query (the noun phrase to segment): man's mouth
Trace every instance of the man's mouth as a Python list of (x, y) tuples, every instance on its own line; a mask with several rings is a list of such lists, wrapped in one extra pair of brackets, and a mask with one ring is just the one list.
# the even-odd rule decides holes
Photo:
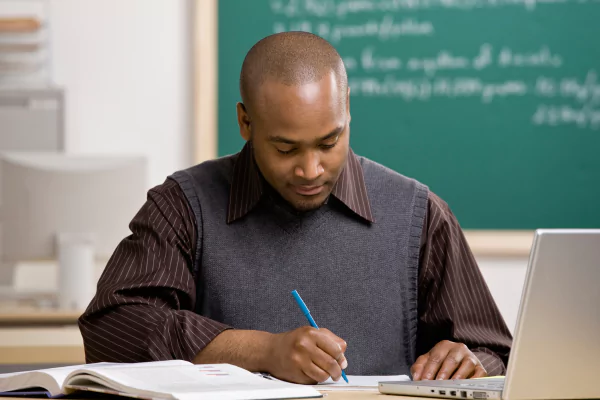
[(293, 188), (296, 193), (303, 196), (312, 196), (320, 194), (324, 189), (324, 185), (293, 185)]

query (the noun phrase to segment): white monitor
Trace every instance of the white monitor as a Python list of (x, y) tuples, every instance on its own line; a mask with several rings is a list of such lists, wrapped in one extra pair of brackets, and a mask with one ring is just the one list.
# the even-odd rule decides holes
[(93, 234), (94, 255), (101, 259), (108, 259), (120, 241), (129, 234), (128, 225), (145, 200), (147, 188), (147, 168), (145, 158), (134, 156), (84, 156), (55, 153), (35, 153), (16, 152), (0, 154), (1, 187), (0, 194), (0, 206), (2, 226), (2, 257), (3, 262), (11, 264), (26, 261), (57, 259), (56, 242), (58, 234)]

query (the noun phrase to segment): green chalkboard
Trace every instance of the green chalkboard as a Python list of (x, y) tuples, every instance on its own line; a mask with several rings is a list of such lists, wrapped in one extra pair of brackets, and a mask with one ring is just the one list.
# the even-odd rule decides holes
[(221, 0), (219, 4), (219, 36), (218, 130), (219, 156), (237, 152), (243, 144), (236, 124), (235, 103), (239, 100), (238, 79), (243, 58), (252, 45), (264, 36), (283, 30), (305, 30), (324, 36), (338, 49), (347, 67), (351, 92), (351, 145), (356, 152), (426, 184), (449, 204), (465, 229), (492, 229), (579, 228), (600, 227), (600, 82), (595, 70), (600, 71), (600, 0)]

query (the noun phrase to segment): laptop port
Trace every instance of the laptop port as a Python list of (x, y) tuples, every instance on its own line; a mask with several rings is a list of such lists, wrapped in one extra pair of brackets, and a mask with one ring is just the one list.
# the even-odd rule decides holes
[(473, 394), (473, 399), (485, 399), (487, 398), (487, 394), (486, 392), (478, 391), (474, 391)]
[(442, 395), (446, 395), (446, 391), (444, 390), (439, 390), (439, 394)]
[(457, 392), (455, 391), (450, 391), (450, 395), (452, 396), (456, 396), (457, 394)]
[(466, 391), (460, 391), (460, 394), (462, 398), (467, 398), (468, 396)]

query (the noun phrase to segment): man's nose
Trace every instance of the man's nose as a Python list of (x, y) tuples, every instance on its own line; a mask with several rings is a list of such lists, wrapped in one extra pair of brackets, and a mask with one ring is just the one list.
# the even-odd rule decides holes
[(300, 177), (307, 181), (313, 181), (317, 179), (324, 173), (324, 169), (320, 163), (320, 159), (317, 154), (313, 153), (307, 153), (302, 159), (301, 163), (295, 168), (295, 174)]

